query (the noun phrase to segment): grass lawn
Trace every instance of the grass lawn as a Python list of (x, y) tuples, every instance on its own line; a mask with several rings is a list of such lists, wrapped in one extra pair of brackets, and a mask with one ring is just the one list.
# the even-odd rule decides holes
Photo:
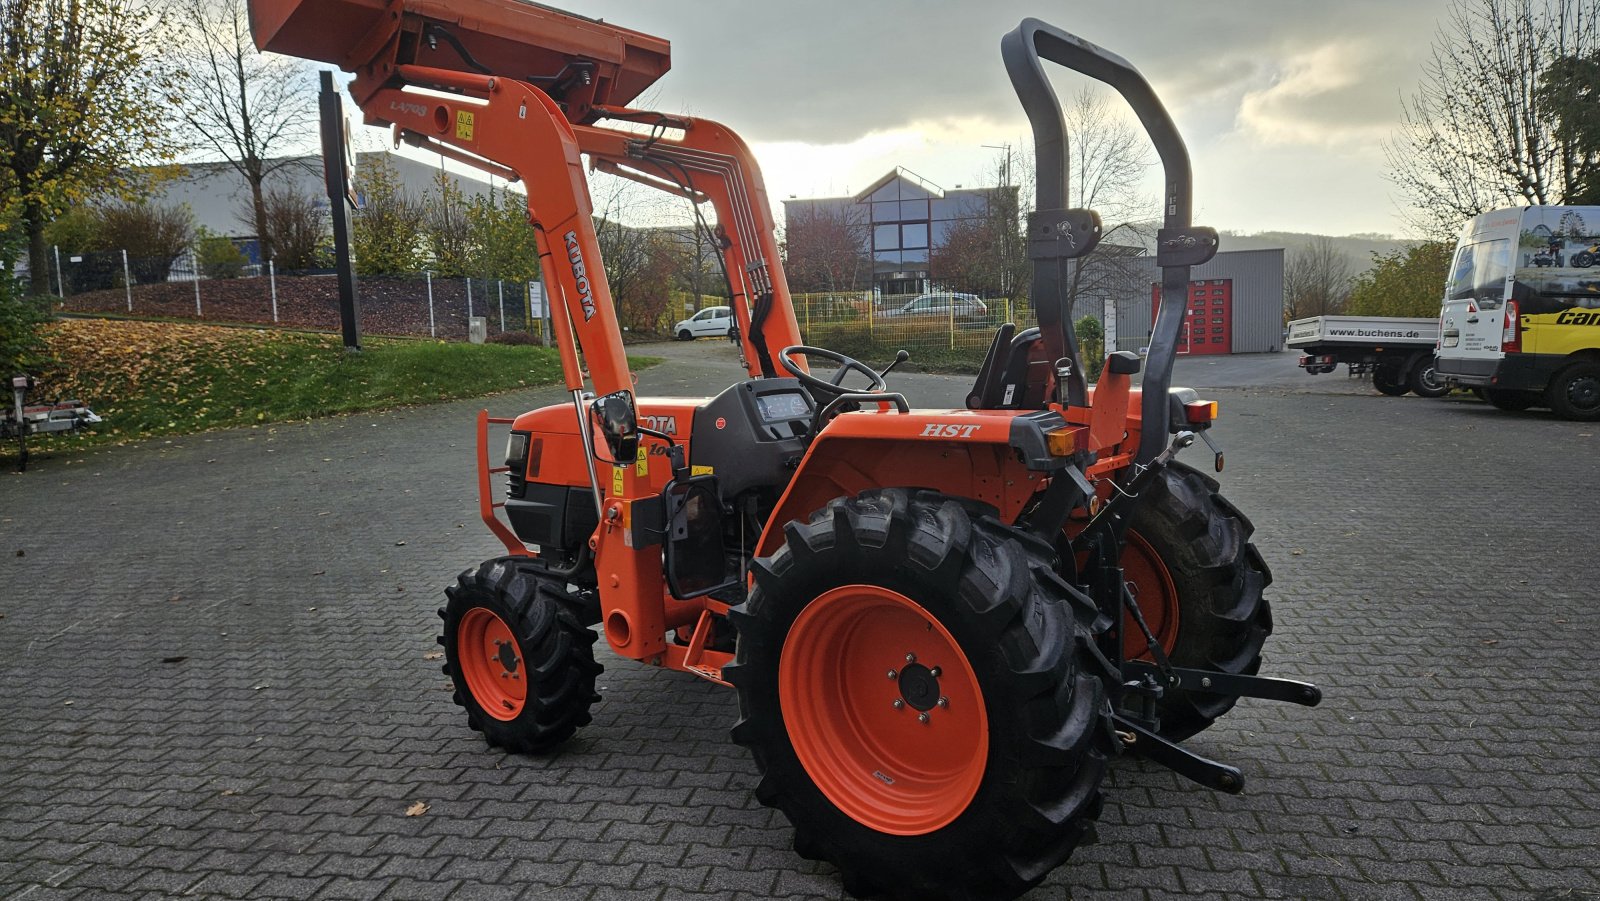
[[(562, 377), (557, 351), (536, 346), (478, 345), (402, 339), (367, 338), (363, 354), (347, 356), (337, 335), (176, 323), (85, 319), (60, 321), (47, 327), (47, 345), (54, 364), (40, 374), (40, 390), (29, 396), (31, 402), (73, 398), (87, 402), (106, 421), (80, 434), (30, 437), (30, 450), (45, 452), (208, 430), (466, 398), (556, 382)], [(652, 357), (629, 358), (636, 368), (660, 362)], [(15, 444), (5, 443), (0, 454), (14, 458)]]

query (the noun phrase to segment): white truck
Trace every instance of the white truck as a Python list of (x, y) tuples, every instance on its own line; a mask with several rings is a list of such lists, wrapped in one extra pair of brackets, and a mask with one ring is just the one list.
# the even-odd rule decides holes
[(1442, 397), (1450, 389), (1435, 376), (1435, 356), (1439, 334), (1439, 323), (1435, 319), (1344, 316), (1319, 316), (1289, 322), (1286, 346), (1302, 352), (1299, 365), (1310, 374), (1330, 373), (1341, 363), (1348, 365), (1352, 374), (1372, 374), (1374, 387), (1384, 395), (1398, 396), (1411, 392), (1424, 397)]

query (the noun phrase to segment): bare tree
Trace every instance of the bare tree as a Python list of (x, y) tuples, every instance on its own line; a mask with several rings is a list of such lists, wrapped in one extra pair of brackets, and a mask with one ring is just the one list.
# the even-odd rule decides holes
[(1343, 310), (1349, 297), (1355, 266), (1349, 257), (1337, 248), (1329, 237), (1318, 236), (1289, 253), (1284, 275), (1285, 299), (1285, 317), (1290, 320), (1314, 316), (1337, 314)]
[(323, 264), (323, 258), (329, 244), (327, 201), (319, 201), (316, 196), (298, 191), (286, 185), (279, 185), (269, 189), (264, 198), (268, 233), (273, 236), (274, 259), (279, 267), (290, 270), (316, 268)]
[(273, 243), (266, 201), (266, 183), (279, 169), (304, 163), (283, 153), (309, 137), (316, 123), (310, 65), (304, 61), (257, 51), (251, 37), (245, 0), (177, 0), (185, 30), (175, 52), (182, 60), (178, 94), (183, 99), (179, 107), (191, 139), (191, 150), (221, 156), (244, 180), (250, 189), (250, 223), (256, 231), (263, 260), (273, 257)]
[(1092, 209), (1099, 213), (1104, 227), (1101, 243), (1090, 255), (1071, 264), (1066, 284), (1067, 317), (1075, 319), (1079, 303), (1092, 298), (1102, 302), (1145, 292), (1146, 284), (1137, 260), (1146, 255), (1146, 247), (1153, 242), (1158, 206), (1155, 200), (1142, 190), (1143, 180), (1152, 163), (1147, 136), (1127, 119), (1118, 116), (1104, 94), (1085, 88), (1074, 94), (1064, 109), (1069, 149), (1068, 206)]
[(1542, 73), (1559, 58), (1589, 56), (1600, 47), (1600, 14), (1592, 0), (1456, 0), (1435, 39), (1418, 91), (1403, 106), (1403, 124), (1386, 150), (1392, 179), (1410, 201), (1412, 224), (1438, 239), (1451, 239), (1465, 220), (1497, 206), (1564, 203), (1578, 188), (1584, 172), (1596, 162), (1597, 148), (1586, 148), (1558, 130), (1557, 109), (1539, 91)]
[(646, 284), (648, 277), (656, 268), (660, 240), (653, 229), (639, 227), (624, 221), (636, 222), (649, 219), (660, 214), (661, 197), (646, 193), (624, 179), (597, 173), (591, 180), (591, 193), (594, 198), (595, 231), (608, 283), (620, 322), (632, 323), (632, 316), (653, 294), (653, 286)]
[[(1157, 212), (1155, 201), (1141, 190), (1143, 178), (1151, 163), (1148, 143), (1143, 133), (1117, 114), (1105, 96), (1086, 88), (1073, 95), (1063, 109), (1068, 141), (1068, 206), (1095, 209), (1105, 226), (1101, 245), (1087, 257), (1071, 263), (1064, 289), (1069, 316), (1082, 298), (1111, 299), (1142, 290), (1136, 260), (1144, 255), (1154, 233), (1151, 223)], [(972, 290), (1018, 297), (1027, 294), (1033, 269), (1021, 228), (1036, 198), (1031, 154), (1007, 149), (1005, 158), (987, 175), (1002, 187), (986, 193), (983, 213), (951, 225), (934, 251), (934, 277), (958, 279)]]
[(806, 292), (842, 292), (862, 289), (870, 282), (871, 267), (867, 251), (868, 244), (865, 211), (861, 206), (849, 202), (836, 204), (805, 203), (796, 205), (786, 219), (784, 236), (785, 270), (793, 289)]

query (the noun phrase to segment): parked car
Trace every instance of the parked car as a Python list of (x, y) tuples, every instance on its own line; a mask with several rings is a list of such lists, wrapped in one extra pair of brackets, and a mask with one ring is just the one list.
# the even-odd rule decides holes
[(952, 317), (967, 322), (987, 320), (989, 313), (987, 305), (974, 294), (946, 292), (937, 292), (920, 295), (898, 309), (892, 309), (880, 314), (887, 318), (914, 317)]
[(724, 337), (729, 334), (733, 324), (731, 307), (725, 306), (705, 308), (686, 320), (679, 321), (674, 328), (674, 333), (679, 340), (687, 341), (695, 338), (710, 336)]

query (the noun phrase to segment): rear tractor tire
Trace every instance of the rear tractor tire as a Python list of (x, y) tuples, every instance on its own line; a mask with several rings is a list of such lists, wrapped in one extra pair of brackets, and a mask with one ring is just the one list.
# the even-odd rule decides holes
[[(1189, 467), (1176, 463), (1168, 468), (1131, 513), (1122, 563), (1150, 629), (1175, 666), (1210, 669), (1233, 675), (1258, 673), (1264, 645), (1273, 628), (1271, 609), (1263, 591), (1271, 582), (1270, 570), (1250, 540), (1253, 524), (1219, 494), (1218, 482)], [(1168, 690), (1157, 705), (1161, 736), (1178, 742), (1204, 730), (1236, 704), (1238, 696)], [(1125, 615), (1121, 635), (1127, 659), (1150, 659), (1146, 639), (1130, 616)]]
[(456, 584), (446, 590), (448, 604), (438, 611), (445, 624), (438, 640), (446, 652), (443, 670), (454, 682), (454, 702), (466, 710), (469, 728), (482, 733), (488, 744), (516, 753), (539, 754), (554, 749), (591, 721), (590, 706), (599, 699), (594, 680), (603, 669), (592, 653), (597, 634), (585, 625), (587, 605), (558, 580), (515, 558), (498, 558), (461, 574)]
[(838, 866), (845, 889), (855, 895), (910, 899), (1012, 898), (1040, 882), (1088, 833), (1101, 807), (1100, 783), (1114, 748), (1103, 681), (1115, 677), (1093, 646), (1097, 611), (1072, 595), (1054, 570), (1053, 548), (999, 522), (988, 507), (930, 492), (894, 489), (835, 499), (804, 523), (790, 522), (778, 553), (756, 562), (754, 590), (730, 615), (740, 632), (736, 659), (724, 672), (738, 690), (741, 717), (732, 737), (751, 751), (761, 771), (757, 800), (783, 811), (794, 826), (796, 852)]

